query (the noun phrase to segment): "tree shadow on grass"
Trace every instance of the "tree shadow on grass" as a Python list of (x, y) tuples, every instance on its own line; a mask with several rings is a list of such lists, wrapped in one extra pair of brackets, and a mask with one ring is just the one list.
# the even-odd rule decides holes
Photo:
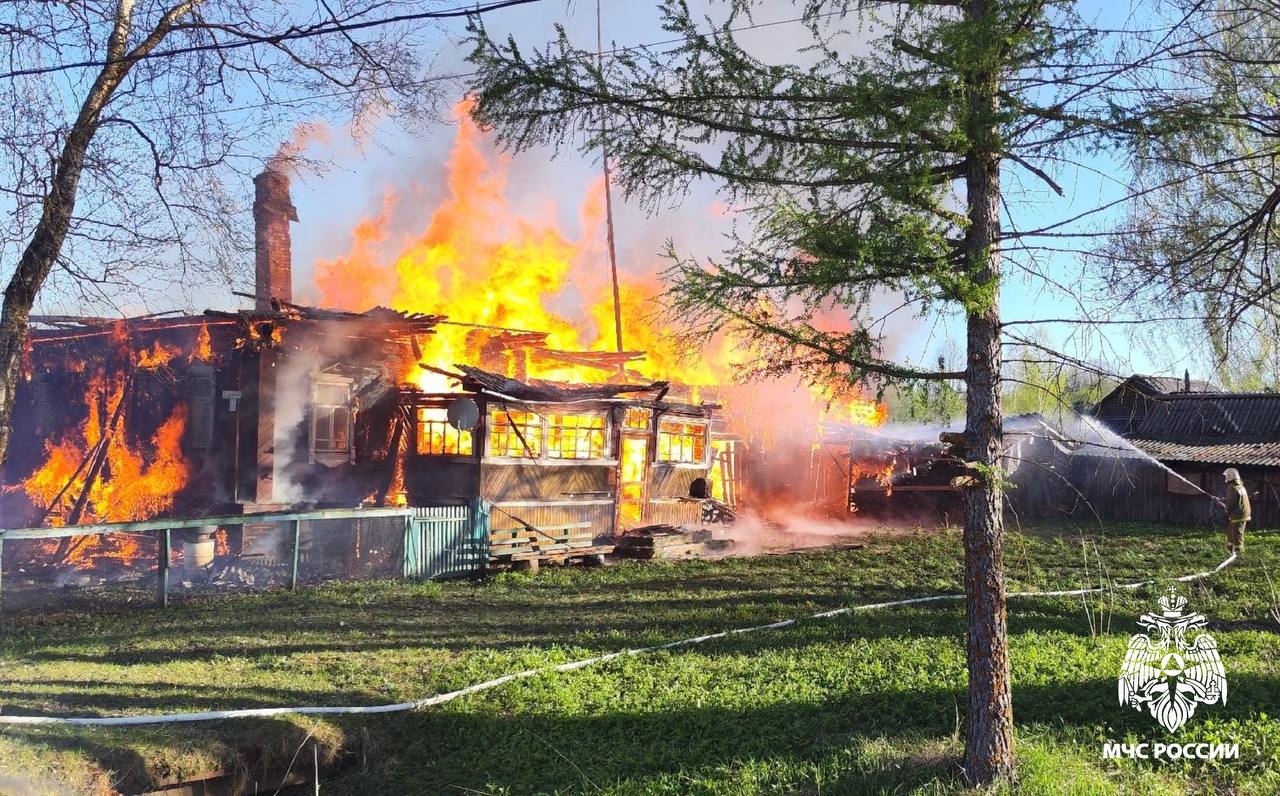
[[(369, 771), (348, 773), (338, 782), (338, 792), (429, 793), (593, 793), (605, 791), (688, 793), (695, 782), (731, 780), (748, 767), (752, 773), (743, 780), (763, 792), (898, 793), (936, 781), (944, 790), (961, 789), (955, 760), (957, 707), (963, 712), (966, 697), (960, 689), (883, 690), (810, 702), (787, 702), (737, 709), (720, 706), (631, 712), (609, 710), (607, 698), (592, 715), (526, 711), (505, 714), (456, 706), (367, 725), (375, 740)], [(1111, 736), (1169, 737), (1151, 719), (1115, 703), (1115, 681), (1099, 679), (1015, 689), (1015, 714), (1019, 724), (1058, 728), (1068, 743), (1072, 730), (1091, 731), (1102, 728)], [(1237, 677), (1240, 700), (1202, 710), (1217, 721), (1255, 719), (1280, 709), (1280, 677)]]
[[(408, 650), (439, 651), (460, 654), (476, 651), (514, 651), (572, 645), (590, 653), (604, 653), (795, 618), (814, 636), (836, 641), (857, 639), (871, 641), (900, 637), (961, 638), (964, 632), (958, 599), (924, 605), (852, 613), (824, 620), (807, 620), (808, 614), (831, 608), (810, 603), (802, 607), (707, 604), (687, 604), (687, 613), (664, 614), (625, 605), (540, 611), (535, 615), (523, 615), (516, 611), (486, 616), (450, 611), (431, 621), (406, 622), (345, 620), (301, 621), (280, 617), (249, 617), (233, 627), (187, 628), (202, 643), (176, 648), (160, 647), (129, 649), (133, 643), (147, 644), (156, 634), (102, 632), (90, 641), (109, 648), (107, 652), (79, 652), (61, 644), (20, 654), (22, 661), (37, 663), (106, 663), (125, 666), (212, 660), (220, 658), (382, 652), (393, 654)], [(1010, 624), (1012, 633), (1031, 631), (1086, 635), (1090, 627), (1081, 609), (1068, 601), (1035, 601), (1034, 606), (1020, 600), (1011, 609)], [(769, 630), (733, 636), (717, 643), (719, 650), (731, 652), (768, 645), (780, 632)], [(902, 591), (881, 590), (872, 599), (900, 599)]]

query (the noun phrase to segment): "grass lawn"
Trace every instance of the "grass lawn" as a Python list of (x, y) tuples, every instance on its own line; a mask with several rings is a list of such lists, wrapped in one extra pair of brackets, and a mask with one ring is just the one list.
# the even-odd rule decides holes
[[(0, 793), (6, 777), (37, 783), (50, 793), (135, 791), (212, 769), (288, 763), (309, 734), (331, 767), (323, 793), (458, 793), (757, 794), (963, 793), (955, 775), (964, 687), (963, 607), (954, 603), (885, 610), (817, 621), (520, 681), (420, 712), (375, 716), (279, 718), (126, 729), (0, 728)], [(67, 715), (194, 711), (236, 707), (366, 704), (409, 700), (534, 666), (858, 604), (960, 589), (960, 534), (944, 531), (875, 541), (863, 549), (678, 564), (650, 563), (501, 575), (479, 583), (365, 582), (250, 597), (204, 599), (165, 610), (133, 606), (82, 613), (13, 616), (0, 634), (0, 712)], [(1203, 708), (1173, 739), (1239, 741), (1241, 760), (1169, 764), (1101, 760), (1102, 740), (1169, 740), (1151, 718), (1116, 704), (1116, 675), (1138, 613), (1153, 609), (1158, 588), (1101, 599), (1017, 599), (1010, 612), (1021, 779), (1014, 792), (1029, 794), (1280, 793), (1280, 629), (1266, 617), (1271, 601), (1265, 571), (1280, 585), (1280, 534), (1253, 533), (1240, 564), (1186, 590), (1196, 610), (1211, 616), (1229, 680), (1229, 704)], [(1011, 534), (1006, 551), (1010, 589), (1070, 588), (1098, 584), (1099, 559), (1116, 582), (1209, 569), (1223, 558), (1221, 534), (1115, 525), (1042, 527)]]

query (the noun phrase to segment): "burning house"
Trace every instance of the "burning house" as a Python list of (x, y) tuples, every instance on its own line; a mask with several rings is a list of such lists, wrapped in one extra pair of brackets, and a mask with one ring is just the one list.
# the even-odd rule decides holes
[(940, 441), (937, 429), (911, 429), (824, 422), (812, 450), (809, 465), (813, 504), (824, 513), (835, 516), (848, 515), (929, 525), (955, 522), (961, 515), (960, 492), (955, 482), (965, 471), (947, 444)]
[[(188, 316), (169, 314), (121, 320), (62, 316), (34, 318), (14, 419), (15, 431), (1, 496), (5, 527), (121, 522), (167, 516), (251, 515), (287, 509), (404, 505), (429, 509), (483, 506), (493, 557), (509, 561), (594, 554), (608, 548), (615, 535), (645, 524), (698, 522), (707, 497), (733, 502), (742, 488), (734, 437), (726, 433), (713, 404), (672, 399), (669, 383), (644, 378), (627, 367), (643, 353), (562, 350), (545, 333), (450, 321), (443, 316), (377, 308), (357, 313), (293, 304), (289, 223), (297, 220), (286, 175), (267, 170), (255, 180), (256, 284), (253, 309)], [(198, 540), (229, 556), (250, 555), (274, 562), (289, 557), (289, 539), (278, 527), (247, 522), (211, 528)], [(36, 548), (46, 565), (130, 558), (137, 550), (127, 534), (65, 539)], [(383, 534), (342, 533), (351, 560), (398, 556)], [(318, 555), (326, 542), (314, 533), (301, 547)], [(6, 556), (31, 555), (33, 547), (7, 546)]]

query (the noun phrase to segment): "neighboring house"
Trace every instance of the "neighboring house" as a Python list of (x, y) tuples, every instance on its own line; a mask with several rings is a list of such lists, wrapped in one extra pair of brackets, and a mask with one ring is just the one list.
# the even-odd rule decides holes
[(1145, 417), (1153, 402), (1165, 396), (1224, 392), (1222, 387), (1207, 381), (1190, 379), (1189, 373), (1180, 378), (1135, 374), (1126, 379), (1100, 400), (1092, 413), (1116, 433), (1127, 434), (1133, 424)]
[(1175, 522), (1213, 522), (1222, 515), (1201, 493), (1200, 489), (1220, 497), (1224, 494), (1223, 470), (1229, 466), (1239, 469), (1252, 498), (1255, 523), (1268, 524), (1280, 522), (1280, 393), (1229, 393), (1208, 382), (1133, 376), (1101, 400), (1094, 412), (1098, 419), (1128, 442), (1170, 469), (1158, 479), (1146, 478), (1135, 505), (1129, 507), (1138, 515), (1133, 518)]

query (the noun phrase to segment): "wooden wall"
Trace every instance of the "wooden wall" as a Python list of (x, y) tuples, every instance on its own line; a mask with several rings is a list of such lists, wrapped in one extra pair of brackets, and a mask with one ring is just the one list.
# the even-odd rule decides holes
[(616, 476), (616, 464), (549, 464), (484, 462), (481, 467), (480, 495), (493, 502), (517, 500), (557, 500), (588, 494), (592, 497), (608, 497), (613, 494)]
[(650, 471), (648, 497), (654, 499), (688, 497), (691, 483), (697, 478), (707, 478), (709, 467), (677, 466), (669, 463), (653, 462)]
[(405, 475), (405, 487), (410, 505), (417, 506), (427, 506), (465, 503), (480, 493), (480, 463), (474, 458), (410, 454), (406, 460)]

